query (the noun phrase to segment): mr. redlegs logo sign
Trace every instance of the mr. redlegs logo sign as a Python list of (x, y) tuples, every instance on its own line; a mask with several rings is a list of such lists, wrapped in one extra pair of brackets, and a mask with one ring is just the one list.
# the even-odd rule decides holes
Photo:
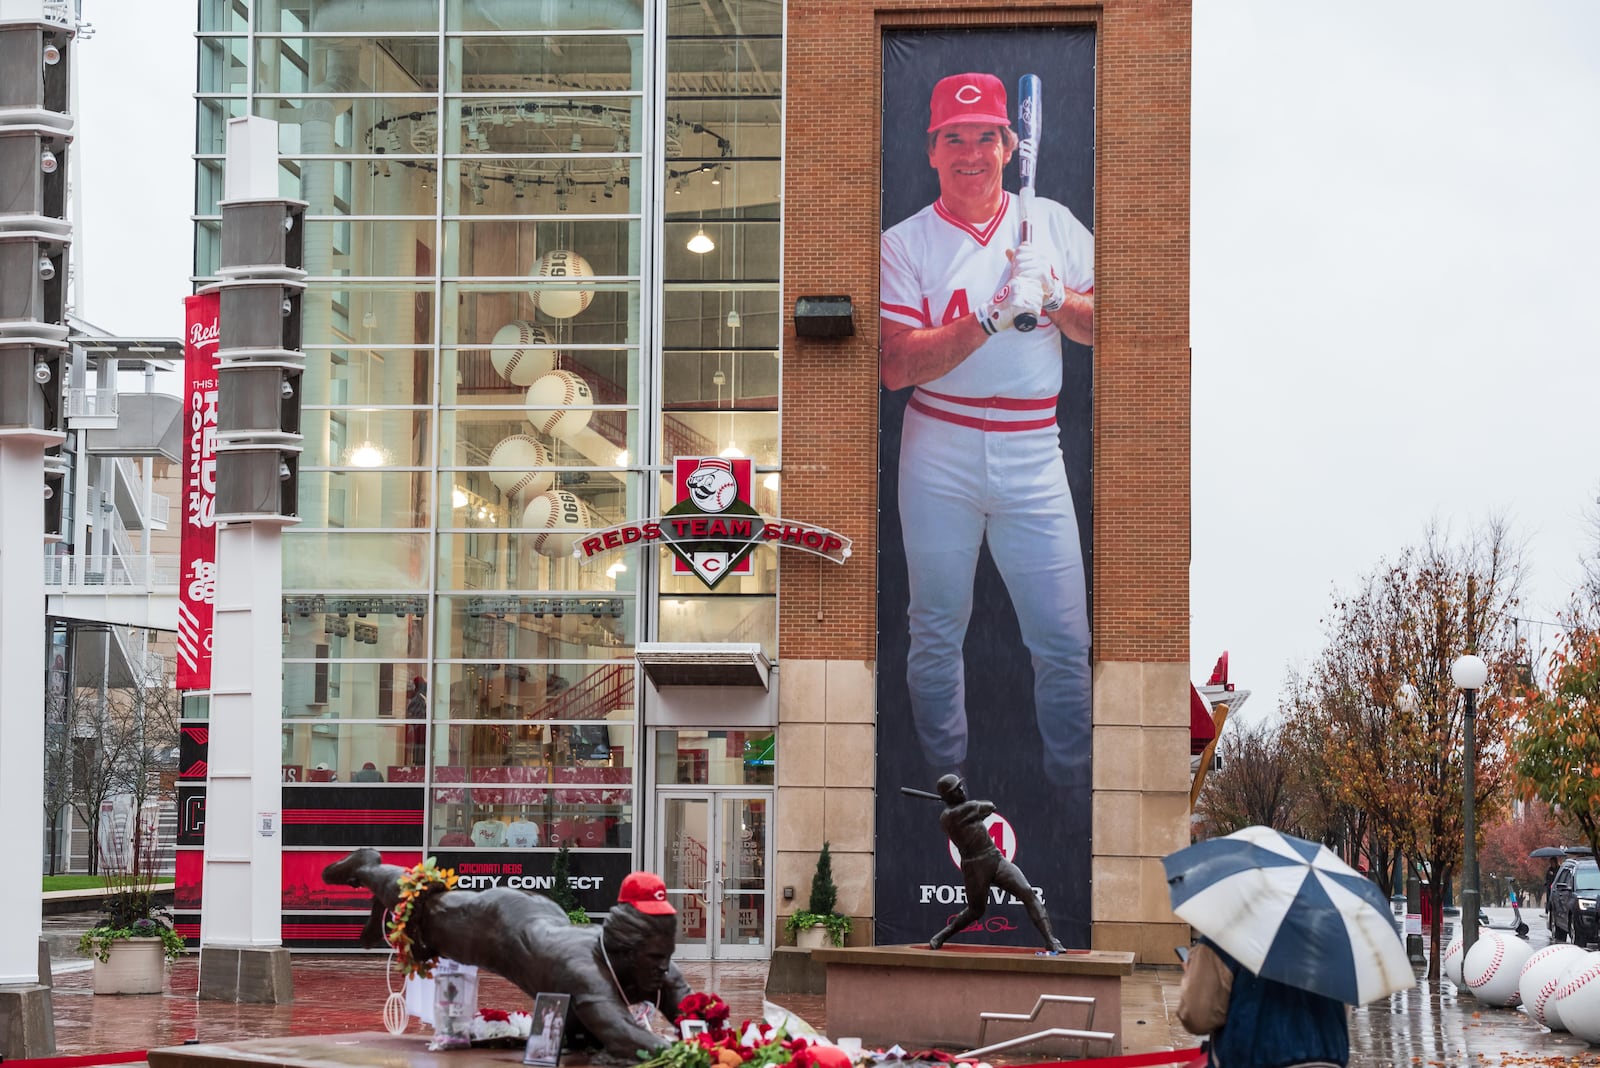
[(663, 515), (602, 530), (582, 540), (573, 550), (574, 557), (585, 561), (625, 546), (662, 541), (675, 553), (674, 572), (697, 575), (712, 589), (728, 574), (750, 574), (750, 553), (762, 542), (802, 550), (842, 563), (851, 555), (851, 540), (830, 530), (804, 522), (762, 516), (752, 505), (753, 462), (747, 458), (679, 457), (674, 460), (675, 505)]

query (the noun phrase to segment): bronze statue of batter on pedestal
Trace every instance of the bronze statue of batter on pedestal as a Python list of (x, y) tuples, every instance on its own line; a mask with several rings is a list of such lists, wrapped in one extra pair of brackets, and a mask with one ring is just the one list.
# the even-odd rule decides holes
[(1047, 952), (1061, 952), (1065, 948), (1054, 936), (1049, 923), (1024, 873), (1003, 856), (992, 840), (983, 821), (996, 810), (991, 801), (966, 799), (964, 778), (949, 773), (937, 781), (938, 798), (946, 805), (940, 816), (940, 826), (961, 855), (960, 865), (965, 886), (966, 906), (950, 923), (929, 940), (929, 949), (938, 950), (955, 934), (980, 918), (985, 913), (991, 886), (998, 886), (1012, 894), (1023, 903), (1033, 924), (1041, 934)]

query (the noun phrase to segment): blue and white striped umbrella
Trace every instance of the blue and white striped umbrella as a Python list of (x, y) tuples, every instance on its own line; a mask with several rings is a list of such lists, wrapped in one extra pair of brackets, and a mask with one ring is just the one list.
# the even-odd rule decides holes
[(1246, 967), (1260, 976), (1357, 1006), (1415, 984), (1415, 978), (1386, 900), (1375, 884), (1343, 863), (1325, 847), (1259, 825), (1177, 851), (1163, 859), (1174, 912)]

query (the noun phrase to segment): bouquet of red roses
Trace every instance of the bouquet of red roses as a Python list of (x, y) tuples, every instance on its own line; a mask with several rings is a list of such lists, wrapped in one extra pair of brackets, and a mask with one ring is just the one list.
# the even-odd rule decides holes
[(675, 1022), (681, 1030), (685, 1020), (705, 1023), (705, 1028), (649, 1057), (641, 1051), (645, 1068), (765, 1068), (789, 1064), (794, 1068), (822, 1068), (816, 1061), (816, 1046), (804, 1037), (791, 1037), (783, 1030), (759, 1021), (745, 1020), (736, 1029), (728, 1026), (730, 1011), (724, 1000), (714, 994), (695, 993), (681, 1001)]

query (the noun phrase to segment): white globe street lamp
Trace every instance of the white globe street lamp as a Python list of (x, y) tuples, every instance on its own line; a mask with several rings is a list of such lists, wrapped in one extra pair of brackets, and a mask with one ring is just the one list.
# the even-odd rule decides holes
[(1482, 688), (1487, 679), (1488, 669), (1484, 660), (1476, 655), (1468, 654), (1459, 657), (1452, 663), (1451, 670), (1452, 680), (1456, 687), (1466, 691), (1475, 691)]
[(1463, 956), (1477, 940), (1479, 898), (1475, 828), (1475, 731), (1476, 693), (1486, 683), (1488, 672), (1486, 663), (1477, 655), (1467, 654), (1457, 658), (1451, 665), (1451, 678), (1456, 687), (1464, 691), (1465, 697), (1463, 767), (1463, 826), (1464, 834), (1462, 912), (1462, 948)]

